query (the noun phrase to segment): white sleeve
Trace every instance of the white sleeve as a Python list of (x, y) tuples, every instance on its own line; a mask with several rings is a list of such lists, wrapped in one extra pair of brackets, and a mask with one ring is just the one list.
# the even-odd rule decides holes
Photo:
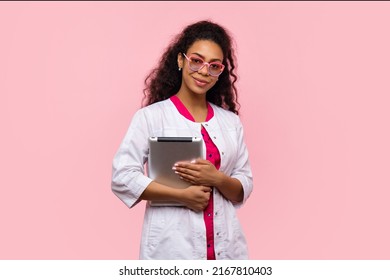
[(244, 194), (243, 201), (234, 205), (238, 208), (242, 206), (246, 201), (249, 197), (253, 189), (253, 181), (248, 152), (244, 139), (244, 133), (242, 123), (241, 125), (241, 121), (238, 128), (238, 134), (237, 132), (238, 137), (237, 141), (238, 145), (238, 151), (236, 163), (230, 176), (237, 179), (241, 182), (243, 189)]
[(145, 175), (144, 165), (148, 157), (148, 139), (149, 135), (148, 130), (148, 124), (144, 114), (142, 114), (141, 110), (138, 110), (133, 117), (133, 118), (125, 136), (121, 143), (119, 148), (114, 157), (112, 167), (112, 176), (111, 187), (114, 194), (126, 204), (130, 208), (136, 205), (140, 200), (141, 195), (152, 180)]

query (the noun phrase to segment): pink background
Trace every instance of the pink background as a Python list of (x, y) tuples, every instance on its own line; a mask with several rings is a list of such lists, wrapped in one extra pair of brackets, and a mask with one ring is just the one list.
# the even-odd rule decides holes
[(251, 259), (390, 259), (390, 202), (390, 132), (389, 128), (390, 2), (154, 2), (0, 2), (0, 124), (1, 130), (0, 161), (0, 259), (137, 259), (144, 205), (129, 210), (111, 191), (110, 185), (112, 160), (134, 112), (140, 107), (144, 79), (174, 35), (186, 25), (200, 19), (211, 19), (227, 27), (234, 35), (237, 45), (241, 114), (253, 168), (255, 187), (252, 195), (245, 207), (239, 210), (239, 216), (247, 236)]

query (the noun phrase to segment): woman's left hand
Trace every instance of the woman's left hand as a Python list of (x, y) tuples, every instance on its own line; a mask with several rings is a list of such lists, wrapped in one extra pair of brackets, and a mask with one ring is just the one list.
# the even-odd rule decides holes
[(213, 164), (209, 161), (198, 158), (198, 159), (194, 160), (190, 162), (179, 162), (175, 164), (172, 168), (178, 176), (180, 176), (182, 179), (195, 185), (216, 186), (220, 173)]

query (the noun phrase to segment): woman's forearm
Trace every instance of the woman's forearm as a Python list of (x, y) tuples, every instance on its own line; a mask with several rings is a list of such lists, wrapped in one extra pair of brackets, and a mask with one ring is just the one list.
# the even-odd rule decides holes
[(240, 181), (238, 179), (230, 177), (226, 175), (222, 172), (218, 170), (218, 176), (216, 176), (216, 180), (214, 184), (214, 185), (223, 195), (226, 198), (234, 203), (239, 203), (243, 201), (244, 194), (242, 185)]
[(166, 200), (180, 202), (180, 190), (160, 184), (154, 181), (152, 181), (147, 187), (141, 195), (141, 199), (143, 200), (164, 201)]
[(197, 212), (204, 210), (206, 207), (210, 198), (211, 188), (206, 186), (190, 186), (186, 188), (182, 189), (178, 189), (167, 186), (157, 183), (153, 181), (147, 187), (141, 195), (140, 199), (146, 200), (161, 201), (171, 201), (178, 202), (187, 207)]

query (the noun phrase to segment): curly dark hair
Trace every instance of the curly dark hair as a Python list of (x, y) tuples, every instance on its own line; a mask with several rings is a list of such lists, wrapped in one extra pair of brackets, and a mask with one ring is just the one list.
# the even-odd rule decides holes
[(157, 67), (152, 70), (145, 80), (145, 84), (143, 104), (148, 105), (167, 99), (174, 95), (179, 91), (182, 81), (182, 77), (177, 65), (177, 57), (179, 53), (186, 53), (195, 41), (202, 40), (209, 40), (214, 42), (221, 47), (223, 54), (223, 62), (225, 69), (219, 77), (218, 81), (206, 94), (207, 101), (233, 112), (238, 115), (238, 110), (239, 104), (237, 98), (237, 90), (235, 86), (237, 79), (235, 72), (235, 56), (232, 44), (233, 41), (227, 30), (221, 26), (208, 20), (205, 20), (186, 26), (181, 33), (177, 35), (165, 51), (162, 56)]

